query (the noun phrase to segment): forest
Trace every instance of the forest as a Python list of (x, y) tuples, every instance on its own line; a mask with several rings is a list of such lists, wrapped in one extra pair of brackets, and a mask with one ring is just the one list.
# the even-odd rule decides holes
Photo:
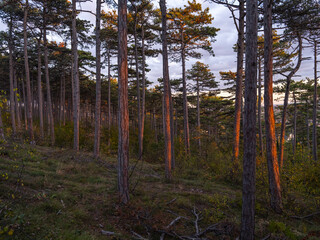
[[(320, 196), (319, 121), (318, 58), (320, 51), (320, 2), (316, 0), (195, 0), (184, 1), (159, 0), (0, 0), (0, 239), (59, 239), (74, 240), (123, 239), (158, 239), (203, 240), (207, 239), (270, 240), (320, 239)], [(224, 29), (216, 23), (217, 9), (225, 9), (237, 37), (230, 49), (216, 49), (215, 42)], [(230, 50), (234, 53), (231, 65), (226, 62), (217, 75), (212, 69), (215, 64), (215, 53), (219, 50)]]

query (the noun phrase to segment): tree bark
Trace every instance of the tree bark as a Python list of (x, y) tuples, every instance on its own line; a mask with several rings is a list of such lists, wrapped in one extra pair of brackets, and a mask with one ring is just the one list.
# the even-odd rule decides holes
[(257, 6), (258, 2), (254, 0), (247, 0), (246, 31), (246, 56), (245, 89), (244, 123), (244, 145), (243, 168), (243, 187), (241, 227), (241, 231), (240, 240), (254, 240), (254, 229), (255, 223), (254, 219), (255, 207), (255, 181), (256, 159), (256, 112), (257, 90), (257, 23), (258, 19), (257, 15)]
[(44, 54), (45, 74), (46, 81), (47, 99), (47, 107), (50, 132), (50, 138), (52, 147), (53, 146), (55, 142), (54, 124), (53, 107), (51, 93), (50, 81), (49, 74), (49, 66), (48, 54), (47, 39), (47, 35), (46, 16), (47, 12), (46, 5), (45, 5), (43, 10), (44, 18), (43, 34), (44, 48)]
[(297, 119), (297, 104), (296, 100), (295, 91), (293, 91), (294, 108), (294, 112), (293, 127), (294, 127), (293, 130), (293, 136), (294, 134), (293, 143), (293, 159), (295, 158), (296, 146), (297, 139), (295, 138), (297, 138), (296, 133), (297, 123), (296, 125)]
[(100, 153), (100, 145), (101, 123), (101, 43), (100, 36), (101, 6), (101, 0), (97, 0), (96, 13), (96, 95), (95, 116), (95, 126), (94, 155), (97, 159)]
[(128, 97), (128, 74), (127, 51), (127, 0), (119, 0), (118, 3), (118, 70), (119, 68), (118, 93), (119, 97), (118, 104), (118, 115), (119, 113), (118, 122), (119, 133), (118, 152), (118, 186), (120, 199), (120, 203), (127, 204), (129, 200), (129, 181), (128, 177), (129, 157), (129, 120)]
[(22, 80), (22, 87), (23, 97), (24, 113), (25, 128), (27, 131), (28, 127), (27, 112), (26, 93), (24, 81), (23, 77)]
[(146, 86), (145, 77), (145, 65), (146, 60), (145, 55), (145, 36), (144, 27), (142, 24), (141, 31), (141, 35), (142, 41), (141, 39), (142, 45), (142, 96), (141, 115), (141, 121), (140, 134), (139, 138), (141, 142), (141, 146), (139, 152), (139, 156), (142, 156), (143, 150), (144, 129), (145, 119), (145, 90)]
[(79, 138), (80, 118), (80, 90), (79, 79), (78, 58), (78, 45), (77, 47), (78, 42), (77, 38), (76, 19), (77, 15), (76, 8), (76, 0), (72, 0), (72, 45), (73, 67), (73, 80), (72, 78), (73, 84), (73, 113), (74, 135), (74, 144), (73, 146), (74, 150), (79, 151)]
[(3, 127), (2, 114), (2, 110), (0, 107), (0, 136), (1, 140), (5, 140), (4, 132)]
[(40, 127), (39, 125), (40, 134), (40, 138), (43, 139), (44, 137), (44, 129), (43, 110), (43, 98), (42, 85), (41, 78), (42, 72), (41, 65), (42, 67), (41, 56), (41, 38), (40, 36), (37, 43), (38, 45), (38, 58), (37, 77), (38, 95), (38, 103), (39, 117)]
[(199, 81), (197, 78), (197, 84), (196, 82), (197, 88), (197, 126), (198, 138), (198, 142), (199, 152), (201, 156), (201, 132), (199, 131), (201, 131), (200, 127), (201, 129), (200, 122), (200, 92), (199, 85)]
[(259, 81), (258, 90), (258, 121), (259, 139), (259, 148), (261, 156), (262, 158), (264, 150), (263, 147), (262, 127), (261, 118), (261, 107), (262, 93), (261, 74), (262, 69), (261, 68), (261, 63), (262, 59), (260, 57), (258, 65), (258, 72), (259, 70), (258, 77), (258, 83)]
[(279, 159), (278, 159), (281, 170), (283, 166), (283, 165), (284, 143), (286, 122), (286, 117), (288, 102), (289, 97), (291, 80), (294, 75), (299, 69), (301, 65), (302, 59), (302, 39), (299, 33), (297, 33), (298, 43), (298, 59), (297, 63), (295, 67), (289, 74), (286, 79), (286, 88), (284, 101), (283, 108), (282, 118), (281, 127), (280, 138), (279, 155)]
[(281, 213), (282, 211), (281, 189), (280, 184), (280, 179), (279, 168), (277, 158), (276, 138), (275, 133), (275, 124), (273, 106), (273, 45), (272, 22), (272, 0), (264, 0), (264, 33), (265, 37), (264, 48), (264, 76), (265, 80), (264, 87), (265, 118), (266, 132), (266, 147), (268, 168), (269, 186), (271, 206), (277, 213)]
[(23, 31), (24, 37), (24, 55), (25, 69), (26, 79), (27, 99), (27, 103), (28, 107), (27, 109), (28, 129), (29, 135), (31, 143), (33, 143), (34, 139), (33, 127), (32, 110), (32, 100), (31, 93), (30, 78), (30, 74), (28, 56), (28, 51), (27, 47), (28, 43), (27, 34), (27, 27), (28, 9), (29, 7), (28, 0), (26, 0), (24, 11)]
[(13, 56), (13, 39), (12, 35), (13, 27), (13, 23), (12, 16), (10, 20), (9, 31), (9, 38), (8, 42), (9, 48), (9, 70), (10, 78), (9, 76), (10, 84), (10, 112), (12, 131), (13, 135), (17, 134), (16, 133), (15, 113), (15, 106), (14, 87), (14, 75)]
[(239, 164), (240, 164), (239, 159), (240, 132), (241, 115), (242, 107), (242, 92), (243, 74), (243, 70), (244, 48), (244, 25), (245, 11), (244, 4), (245, 0), (239, 0), (239, 27), (238, 31), (237, 54), (237, 66), (236, 87), (235, 108), (234, 131), (233, 136), (234, 134), (233, 151), (233, 162), (235, 167), (238, 168)]
[(163, 67), (163, 76), (164, 92), (163, 109), (164, 127), (163, 125), (164, 130), (165, 140), (165, 175), (166, 179), (171, 180), (172, 176), (172, 145), (170, 115), (170, 93), (169, 70), (168, 60), (167, 41), (167, 19), (166, 0), (160, 0), (161, 19), (162, 23), (162, 36), (161, 34), (162, 41), (162, 45)]
[(111, 110), (111, 74), (110, 53), (110, 49), (107, 50), (108, 66), (108, 146), (110, 150), (111, 138), (111, 125), (112, 121)]
[(21, 130), (21, 120), (19, 112), (19, 105), (18, 94), (18, 90), (17, 73), (15, 67), (14, 68), (13, 74), (14, 88), (14, 94), (15, 108), (15, 112), (17, 127), (18, 130)]
[(317, 58), (317, 40), (315, 40), (314, 43), (314, 87), (313, 106), (313, 128), (312, 143), (312, 147), (313, 157), (314, 161), (317, 161), (317, 106), (318, 102), (317, 97)]
[(182, 70), (182, 74), (183, 92), (183, 107), (184, 127), (184, 134), (185, 150), (188, 155), (189, 155), (190, 151), (190, 143), (189, 130), (188, 111), (187, 89), (186, 82), (186, 76), (185, 71), (186, 73), (185, 66), (185, 53), (184, 38), (183, 31), (181, 31), (181, 39), (182, 43), (181, 48), (182, 49), (181, 52)]

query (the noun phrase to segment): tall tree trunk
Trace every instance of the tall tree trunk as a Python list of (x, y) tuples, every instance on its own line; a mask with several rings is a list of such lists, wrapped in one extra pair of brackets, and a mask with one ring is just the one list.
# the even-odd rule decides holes
[(48, 56), (47, 37), (47, 32), (46, 19), (47, 9), (45, 4), (43, 11), (44, 13), (44, 21), (43, 32), (44, 50), (44, 54), (45, 74), (46, 83), (47, 97), (47, 107), (50, 132), (50, 138), (52, 147), (53, 146), (55, 142), (54, 122), (53, 110), (53, 106), (52, 102), (51, 93), (50, 81), (49, 74), (49, 63)]
[(263, 156), (263, 142), (262, 131), (261, 114), (261, 107), (262, 93), (261, 74), (262, 70), (261, 67), (261, 63), (262, 59), (260, 58), (259, 57), (258, 68), (258, 83), (259, 81), (258, 90), (258, 121), (259, 139), (259, 147), (261, 156)]
[(197, 126), (198, 130), (197, 128), (198, 134), (198, 142), (199, 152), (201, 156), (201, 131), (200, 127), (201, 129), (200, 122), (200, 92), (199, 85), (199, 81), (197, 78), (197, 84), (196, 82), (197, 86)]
[(80, 90), (79, 79), (78, 58), (78, 45), (77, 47), (78, 42), (77, 38), (76, 19), (77, 15), (76, 8), (76, 0), (72, 0), (72, 45), (73, 67), (73, 80), (72, 78), (73, 84), (73, 113), (74, 135), (74, 144), (73, 146), (74, 150), (79, 151), (79, 137), (80, 117)]
[(254, 240), (254, 229), (255, 223), (254, 219), (255, 207), (255, 181), (256, 159), (256, 112), (257, 90), (257, 20), (258, 22), (257, 13), (257, 6), (258, 2), (254, 0), (247, 0), (246, 31), (246, 56), (245, 89), (244, 123), (244, 127), (243, 131), (244, 135), (244, 145), (243, 168), (243, 186), (241, 227), (241, 231), (240, 240)]
[(294, 108), (294, 113), (293, 126), (294, 124), (293, 129), (293, 136), (294, 134), (293, 143), (293, 159), (295, 158), (296, 146), (297, 139), (295, 138), (297, 138), (296, 134), (296, 130), (297, 124), (296, 125), (297, 117), (297, 104), (296, 100), (295, 91), (293, 91)]
[(95, 116), (95, 130), (94, 151), (94, 157), (98, 157), (100, 153), (100, 148), (101, 116), (101, 43), (100, 36), (101, 6), (101, 0), (97, 0), (96, 13), (96, 95)]
[(285, 136), (286, 118), (288, 102), (289, 97), (291, 80), (294, 75), (299, 69), (301, 65), (302, 59), (302, 39), (299, 33), (297, 33), (298, 45), (298, 59), (297, 63), (295, 67), (289, 74), (286, 79), (286, 88), (284, 102), (283, 107), (282, 118), (281, 127), (280, 138), (279, 157), (278, 162), (279, 160), (280, 168), (284, 167), (283, 166), (284, 144), (285, 140)]
[(14, 75), (13, 56), (13, 39), (12, 35), (13, 29), (13, 23), (12, 16), (10, 20), (9, 33), (9, 38), (8, 42), (9, 48), (9, 67), (10, 91), (10, 111), (11, 123), (13, 135), (17, 134), (16, 133), (15, 113), (15, 103), (14, 98), (15, 100), (14, 93)]
[(182, 44), (181, 49), (182, 47), (181, 53), (182, 69), (182, 73), (183, 93), (183, 107), (184, 127), (184, 135), (185, 149), (187, 154), (189, 155), (190, 151), (190, 143), (189, 130), (188, 111), (187, 89), (186, 82), (186, 76), (185, 71), (186, 73), (185, 66), (185, 47), (183, 42), (184, 38), (183, 32), (181, 30), (181, 38)]
[(145, 60), (146, 62), (145, 53), (145, 38), (144, 34), (145, 34), (144, 30), (144, 26), (142, 25), (141, 29), (142, 47), (142, 96), (141, 115), (141, 123), (139, 139), (140, 139), (141, 143), (139, 151), (139, 156), (142, 156), (143, 150), (144, 128), (145, 118), (145, 90), (146, 86), (145, 77)]
[(26, 79), (27, 99), (27, 107), (28, 105), (27, 111), (28, 125), (28, 129), (30, 140), (33, 144), (34, 138), (33, 128), (32, 109), (32, 100), (31, 93), (30, 78), (30, 74), (28, 58), (28, 51), (27, 47), (28, 43), (27, 34), (27, 27), (28, 9), (29, 7), (28, 0), (26, 0), (24, 11), (23, 31), (24, 35), (24, 57), (25, 67)]
[(28, 127), (27, 112), (26, 93), (24, 81), (23, 77), (22, 80), (22, 87), (23, 97), (24, 113), (25, 128), (27, 131)]
[(266, 132), (266, 147), (268, 168), (269, 186), (270, 195), (271, 201), (271, 206), (276, 212), (281, 213), (282, 211), (281, 194), (280, 179), (279, 168), (277, 158), (277, 151), (275, 131), (275, 123), (273, 107), (273, 45), (272, 22), (272, 0), (264, 0), (264, 33), (265, 37), (264, 50), (264, 76), (265, 80), (264, 87), (265, 118)]
[(134, 20), (134, 32), (135, 52), (135, 66), (136, 70), (137, 90), (137, 99), (138, 119), (138, 149), (138, 157), (139, 159), (142, 157), (143, 145), (142, 123), (141, 121), (142, 119), (141, 102), (140, 83), (139, 69), (138, 50), (137, 23), (137, 16), (138, 12), (137, 7), (138, 6), (134, 5), (135, 9)]
[(317, 58), (317, 40), (315, 40), (314, 43), (314, 87), (313, 106), (313, 128), (312, 143), (312, 147), (313, 157), (314, 161), (317, 161), (317, 106), (318, 102), (317, 97)]
[(175, 160), (174, 143), (174, 129), (175, 131), (174, 122), (174, 116), (173, 103), (171, 89), (171, 85), (169, 80), (169, 92), (170, 110), (170, 120), (171, 138), (171, 166), (174, 171), (175, 167)]
[(167, 41), (167, 19), (166, 0), (160, 0), (161, 17), (162, 25), (162, 36), (161, 34), (162, 42), (163, 68), (163, 75), (164, 93), (163, 110), (164, 124), (163, 129), (164, 127), (165, 147), (165, 176), (169, 181), (172, 177), (172, 140), (171, 135), (170, 112), (170, 93), (169, 70), (168, 60)]
[(108, 146), (110, 150), (111, 138), (111, 125), (112, 121), (111, 110), (111, 74), (110, 53), (110, 49), (107, 50), (108, 66)]
[(62, 100), (62, 118), (63, 126), (65, 126), (66, 118), (66, 95), (65, 97), (66, 89), (66, 80), (65, 73), (64, 71), (63, 80), (63, 85)]
[(309, 121), (309, 103), (307, 99), (306, 102), (306, 117), (307, 133), (307, 138), (306, 136), (307, 140), (308, 154), (309, 156), (310, 151), (311, 147), (310, 149), (310, 140), (309, 142), (310, 136)]
[(118, 83), (118, 115), (119, 113), (118, 122), (119, 133), (118, 148), (118, 185), (120, 200), (120, 202), (124, 204), (128, 203), (129, 199), (129, 181), (128, 177), (129, 157), (129, 120), (128, 97), (128, 73), (127, 50), (127, 0), (119, 0), (118, 3), (118, 70), (118, 74), (119, 78)]
[(41, 77), (42, 73), (41, 65), (42, 67), (41, 56), (41, 36), (38, 40), (37, 45), (38, 43), (38, 62), (37, 77), (38, 95), (38, 106), (39, 110), (40, 132), (40, 138), (43, 139), (44, 137), (44, 128), (43, 109), (43, 97)]
[(245, 11), (244, 4), (245, 0), (239, 0), (239, 24), (238, 31), (237, 54), (237, 67), (236, 86), (235, 109), (234, 128), (233, 157), (233, 162), (236, 169), (240, 165), (239, 158), (240, 133), (241, 114), (242, 108), (242, 92), (243, 74), (243, 70), (244, 48), (244, 25)]
[(2, 114), (2, 110), (0, 107), (0, 138), (1, 140), (5, 140), (4, 132), (3, 127)]
[(15, 111), (17, 126), (18, 130), (21, 130), (21, 120), (19, 112), (19, 107), (18, 92), (18, 88), (17, 73), (15, 69), (15, 66), (14, 68), (14, 72), (13, 70), (14, 76), (13, 74), (14, 88), (14, 95), (15, 107)]

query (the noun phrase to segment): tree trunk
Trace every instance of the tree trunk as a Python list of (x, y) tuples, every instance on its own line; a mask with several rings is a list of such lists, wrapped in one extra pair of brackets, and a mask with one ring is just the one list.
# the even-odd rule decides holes
[(278, 159), (281, 169), (283, 166), (283, 161), (285, 133), (286, 120), (286, 116), (288, 103), (290, 88), (291, 80), (294, 75), (299, 69), (301, 65), (302, 59), (302, 39), (299, 33), (297, 33), (298, 43), (299, 47), (298, 52), (298, 59), (297, 63), (295, 67), (289, 74), (287, 77), (286, 82), (286, 88), (284, 102), (283, 107), (282, 120), (281, 125), (280, 140), (279, 155), (279, 159)]
[(100, 143), (101, 121), (101, 43), (100, 36), (101, 6), (101, 0), (97, 0), (96, 13), (96, 95), (95, 116), (95, 126), (94, 155), (97, 159), (100, 153)]
[(28, 127), (27, 112), (26, 96), (26, 92), (25, 87), (24, 80), (22, 77), (22, 85), (23, 97), (24, 113), (25, 128), (27, 131)]
[(4, 132), (3, 127), (2, 114), (2, 110), (0, 107), (0, 136), (1, 140), (5, 140)]
[(255, 223), (254, 219), (255, 207), (255, 180), (256, 158), (256, 112), (257, 90), (257, 20), (258, 22), (257, 13), (257, 6), (258, 2), (254, 0), (247, 0), (247, 10), (246, 21), (247, 25), (246, 30), (246, 56), (245, 89), (244, 123), (244, 145), (243, 168), (243, 186), (241, 227), (241, 231), (240, 240), (254, 240), (254, 229)]
[(262, 94), (261, 90), (262, 86), (261, 81), (261, 71), (262, 71), (261, 67), (261, 63), (262, 59), (260, 58), (259, 57), (258, 69), (259, 73), (258, 74), (258, 83), (259, 81), (258, 90), (258, 120), (259, 138), (259, 146), (261, 157), (263, 156), (263, 142), (262, 131), (261, 114), (261, 104)]
[(237, 68), (236, 87), (235, 108), (234, 131), (233, 136), (234, 134), (233, 151), (233, 162), (236, 169), (240, 165), (239, 158), (240, 133), (241, 114), (242, 108), (242, 93), (243, 71), (244, 48), (244, 21), (245, 15), (244, 4), (245, 0), (239, 0), (239, 27), (238, 31), (237, 54)]
[(14, 95), (15, 109), (15, 113), (17, 125), (18, 130), (21, 130), (21, 120), (19, 112), (19, 105), (18, 94), (18, 90), (17, 73), (15, 67), (14, 68), (14, 72), (13, 70), (14, 76), (13, 74), (14, 86)]
[(183, 107), (184, 127), (184, 135), (185, 149), (187, 154), (189, 155), (190, 151), (190, 143), (189, 130), (188, 111), (187, 89), (186, 83), (185, 68), (185, 48), (183, 43), (184, 37), (182, 30), (181, 32), (181, 36), (182, 44), (181, 49), (182, 47), (181, 54), (182, 68), (182, 72), (183, 92)]
[(200, 130), (201, 132), (200, 126), (201, 128), (200, 123), (200, 92), (199, 85), (199, 81), (197, 78), (197, 84), (196, 82), (197, 86), (197, 126), (198, 138), (198, 142), (199, 152), (201, 156), (201, 134)]
[(63, 126), (65, 126), (66, 118), (66, 96), (65, 98), (66, 82), (65, 73), (64, 71), (63, 80), (63, 85), (62, 100), (62, 118)]
[(265, 37), (264, 50), (264, 76), (265, 80), (264, 87), (265, 118), (266, 132), (266, 147), (268, 168), (269, 186), (270, 195), (271, 201), (271, 207), (278, 213), (282, 212), (281, 194), (280, 179), (279, 168), (277, 158), (277, 151), (275, 131), (275, 124), (273, 106), (273, 50), (272, 17), (272, 0), (264, 0), (264, 33)]
[(74, 144), (73, 146), (74, 150), (79, 151), (79, 137), (80, 117), (80, 89), (79, 80), (78, 59), (78, 45), (77, 47), (78, 42), (77, 38), (76, 19), (77, 15), (76, 8), (76, 0), (72, 0), (72, 45), (73, 67), (73, 80), (72, 78), (73, 84), (73, 113), (74, 135)]
[(13, 39), (12, 35), (13, 27), (12, 18), (10, 19), (9, 34), (9, 38), (8, 42), (9, 48), (9, 70), (10, 78), (9, 76), (10, 82), (10, 112), (12, 131), (13, 135), (17, 134), (16, 133), (15, 113), (15, 106), (14, 87), (14, 75), (13, 56), (13, 42), (12, 44)]
[(38, 101), (39, 117), (40, 127), (39, 125), (40, 131), (40, 138), (43, 139), (44, 137), (44, 129), (43, 110), (43, 98), (42, 85), (41, 78), (42, 72), (41, 65), (42, 67), (41, 56), (41, 36), (38, 40), (37, 44), (38, 52), (38, 58), (37, 77), (38, 95)]
[(165, 147), (165, 175), (166, 179), (171, 180), (172, 176), (172, 145), (170, 115), (170, 93), (169, 70), (168, 60), (167, 43), (167, 19), (166, 0), (160, 0), (161, 17), (162, 25), (162, 36), (161, 34), (162, 42), (163, 68), (163, 79), (164, 91), (163, 110), (164, 124), (163, 129), (164, 127)]
[(293, 133), (294, 136), (293, 141), (293, 159), (295, 158), (296, 146), (297, 138), (296, 140), (297, 135), (296, 137), (296, 131), (297, 123), (296, 125), (297, 117), (297, 105), (296, 100), (295, 91), (293, 91), (294, 108), (294, 113), (293, 126), (294, 124)]
[(141, 142), (141, 146), (139, 150), (139, 156), (142, 156), (143, 150), (144, 129), (145, 119), (145, 90), (146, 86), (145, 77), (145, 65), (146, 60), (145, 55), (145, 38), (144, 34), (145, 34), (144, 30), (144, 26), (142, 25), (141, 29), (142, 47), (142, 96), (141, 115), (141, 121), (140, 134), (139, 138)]
[(28, 129), (29, 135), (31, 143), (33, 143), (34, 139), (33, 127), (32, 110), (32, 100), (31, 93), (30, 78), (30, 74), (28, 58), (28, 51), (27, 47), (28, 43), (27, 34), (27, 22), (29, 3), (28, 5), (28, 0), (26, 0), (24, 11), (23, 31), (24, 35), (24, 57), (25, 67), (26, 79), (27, 99), (27, 103), (28, 107), (27, 109)]
[(143, 145), (143, 141), (142, 124), (141, 117), (142, 119), (141, 103), (140, 84), (139, 68), (138, 55), (138, 48), (137, 29), (137, 15), (138, 13), (137, 6), (133, 6), (135, 7), (134, 22), (134, 32), (135, 52), (135, 66), (136, 70), (137, 90), (137, 99), (138, 119), (138, 149), (138, 157), (139, 159), (142, 157)]
[(129, 181), (128, 177), (129, 157), (129, 120), (128, 97), (128, 74), (127, 51), (127, 0), (119, 0), (118, 3), (118, 70), (118, 74), (119, 78), (118, 82), (119, 86), (118, 87), (118, 115), (119, 113), (118, 122), (119, 133), (118, 152), (118, 186), (120, 199), (120, 203), (127, 204), (129, 200)]
[(112, 121), (111, 110), (111, 75), (110, 71), (111, 73), (110, 54), (110, 49), (108, 49), (107, 51), (108, 57), (107, 55), (108, 61), (108, 146), (110, 150), (111, 138), (111, 125)]
[(312, 143), (312, 147), (313, 157), (314, 161), (317, 161), (317, 102), (318, 104), (317, 95), (317, 40), (315, 40), (314, 43), (314, 87), (313, 106), (313, 128)]
[(44, 12), (44, 21), (43, 32), (44, 50), (44, 54), (45, 74), (46, 81), (47, 99), (47, 107), (50, 132), (50, 137), (52, 147), (53, 146), (55, 142), (54, 124), (53, 107), (51, 95), (49, 72), (49, 63), (48, 56), (47, 37), (47, 33), (46, 18), (47, 10), (45, 5), (43, 10)]

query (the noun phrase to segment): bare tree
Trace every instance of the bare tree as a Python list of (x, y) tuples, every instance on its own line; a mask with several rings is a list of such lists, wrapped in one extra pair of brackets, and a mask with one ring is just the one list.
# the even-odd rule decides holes
[(118, 3), (118, 66), (118, 77), (119, 75), (118, 84), (118, 126), (119, 130), (118, 151), (118, 186), (120, 197), (120, 202), (126, 204), (129, 200), (129, 181), (128, 177), (129, 155), (129, 121), (128, 98), (128, 73), (127, 50), (127, 0), (119, 0)]
[(254, 240), (254, 230), (255, 224), (254, 220), (255, 206), (255, 182), (256, 160), (256, 112), (257, 90), (257, 23), (258, 19), (257, 8), (258, 1), (254, 0), (247, 0), (246, 31), (246, 53), (245, 88), (244, 124), (244, 145), (243, 168), (243, 187), (241, 227), (241, 233), (240, 240)]

